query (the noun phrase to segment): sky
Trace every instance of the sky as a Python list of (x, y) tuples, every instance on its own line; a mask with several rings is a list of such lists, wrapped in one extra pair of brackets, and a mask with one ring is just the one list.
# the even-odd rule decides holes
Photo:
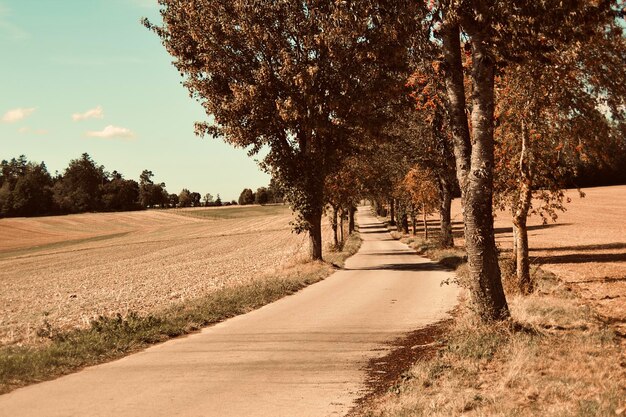
[(62, 173), (70, 161), (86, 152), (109, 171), (118, 170), (125, 178), (137, 180), (144, 168), (153, 171), (155, 182), (165, 182), (168, 192), (177, 194), (184, 188), (204, 194), (220, 195), (223, 201), (237, 199), (243, 188), (255, 188), (269, 184), (269, 176), (260, 171), (254, 159), (247, 156), (246, 150), (234, 148), (220, 140), (194, 136), (194, 121), (208, 120), (199, 103), (189, 97), (188, 92), (181, 84), (182, 80), (157, 36), (141, 25), (140, 19), (145, 16), (153, 22), (160, 22), (156, 0), (0, 0), (0, 151), (0, 160), (25, 155), (32, 161), (45, 163), (51, 174)]

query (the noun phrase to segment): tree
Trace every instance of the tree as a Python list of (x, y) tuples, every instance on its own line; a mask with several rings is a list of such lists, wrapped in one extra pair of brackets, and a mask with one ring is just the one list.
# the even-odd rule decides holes
[(191, 192), (190, 194), (191, 204), (193, 207), (197, 207), (201, 206), (201, 194), (197, 192)]
[(219, 194), (218, 193), (215, 201), (215, 206), (219, 207), (222, 206), (222, 202), (221, 198)]
[(284, 193), (277, 182), (274, 178), (271, 178), (270, 182), (267, 189), (268, 189), (269, 197), (271, 202), (274, 203), (283, 203)]
[(530, 59), (521, 64), (511, 65), (503, 69), (496, 80), (498, 85), (497, 127), (495, 132), (496, 148), (496, 193), (495, 205), (501, 209), (511, 209), (514, 230), (514, 255), (519, 288), (522, 293), (530, 293), (533, 289), (530, 273), (529, 247), (527, 219), (532, 213), (541, 216), (544, 221), (557, 219), (557, 211), (565, 209), (566, 200), (563, 189), (571, 180), (580, 165), (589, 163), (597, 169), (609, 164), (613, 154), (619, 154), (620, 139), (616, 126), (625, 120), (619, 109), (625, 105), (626, 87), (618, 79), (626, 78), (626, 43), (624, 38), (610, 27), (597, 33), (584, 45), (566, 45), (551, 58), (555, 64), (548, 67), (542, 62)]
[(17, 179), (13, 192), (12, 207), (12, 214), (18, 216), (35, 216), (52, 213), (54, 209), (52, 194), (52, 179), (46, 168), (44, 162), (38, 165), (33, 163), (28, 163), (24, 174)]
[(255, 196), (252, 190), (248, 188), (245, 188), (241, 193), (238, 200), (238, 204), (241, 205), (246, 205), (253, 204), (255, 200)]
[(437, 177), (432, 170), (423, 168), (417, 165), (408, 172), (403, 181), (402, 186), (406, 192), (410, 197), (410, 201), (412, 205), (414, 232), (415, 234), (415, 217), (414, 213), (416, 209), (422, 213), (424, 233), (424, 238), (428, 240), (428, 233), (427, 216), (437, 209), (439, 205), (439, 191), (436, 183)]
[(188, 189), (184, 189), (179, 193), (178, 198), (179, 196), (179, 202), (178, 206), (181, 207), (191, 207), (192, 205), (191, 193)]
[(249, 148), (252, 155), (264, 148), (268, 151), (261, 164), (279, 183), (292, 207), (299, 214), (294, 230), (309, 233), (312, 259), (322, 259), (321, 219), (324, 203), (324, 180), (352, 150), (351, 141), (362, 136), (364, 131), (380, 129), (380, 109), (388, 98), (396, 96), (406, 76), (410, 36), (415, 33), (417, 2), (406, 0), (365, 0), (357, 2), (320, 2), (316, 0), (297, 2), (218, 0), (188, 3), (175, 0), (161, 0), (163, 26), (156, 26), (145, 20), (145, 24), (160, 36), (192, 96), (201, 102), (211, 121), (196, 124), (196, 132), (223, 138), (235, 146)]
[(54, 197), (55, 201), (64, 212), (75, 213), (79, 213), (89, 211), (99, 211), (102, 207), (102, 186), (106, 180), (103, 166), (97, 166), (88, 154), (85, 153), (78, 159), (71, 160), (62, 177), (58, 180), (54, 186)]
[(139, 197), (141, 206), (145, 208), (150, 207), (158, 207), (156, 206), (164, 207), (170, 202), (170, 196), (166, 191), (164, 183), (156, 184), (152, 181), (154, 174), (148, 170), (143, 170), (140, 176), (139, 189), (140, 187), (140, 197)]
[(269, 195), (268, 191), (266, 187), (262, 187), (258, 188), (255, 194), (255, 198), (254, 202), (257, 204), (264, 205), (268, 203), (269, 201)]
[(123, 175), (114, 170), (109, 179), (102, 188), (102, 193), (103, 209), (109, 211), (125, 211), (136, 210), (140, 208), (139, 201), (139, 185), (136, 181), (123, 179)]
[[(550, 63), (550, 54), (556, 50), (563, 50), (562, 46), (588, 42), (590, 33), (604, 30), (607, 24), (615, 19), (617, 10), (621, 11), (619, 0), (594, 2), (550, 0), (530, 3), (522, 0), (485, 2), (479, 0), (457, 1), (431, 1), (430, 27), (435, 28), (434, 35), (438, 38), (444, 71), (457, 174), (463, 202), (466, 246), (473, 298), (484, 321), (504, 319), (510, 315), (502, 287), (493, 227), (492, 200), (493, 196), (495, 76), (497, 69), (514, 62), (522, 62), (531, 58)], [(469, 101), (465, 92), (463, 53), (467, 53), (467, 67), (471, 83)], [(467, 116), (468, 108), (471, 115), (471, 126)], [(461, 31), (465, 41), (461, 45)], [(430, 42), (426, 49), (435, 43)]]
[(214, 201), (214, 197), (209, 193), (205, 194), (205, 195), (203, 199), (204, 201), (204, 205), (208, 207), (208, 206), (212, 205), (213, 201)]

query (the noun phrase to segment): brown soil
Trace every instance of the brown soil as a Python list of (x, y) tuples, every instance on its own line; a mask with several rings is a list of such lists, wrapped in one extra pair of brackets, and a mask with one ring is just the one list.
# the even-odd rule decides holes
[(354, 408), (349, 412), (348, 417), (361, 415), (367, 409), (386, 392), (393, 390), (394, 385), (402, 382), (404, 374), (417, 362), (432, 359), (441, 347), (442, 341), (453, 322), (452, 320), (445, 320), (414, 331), (396, 340), (389, 345), (390, 349), (389, 353), (383, 357), (370, 359), (367, 368), (366, 395), (358, 399)]
[(0, 221), (0, 345), (38, 343), (37, 330), (45, 326), (62, 329), (85, 326), (98, 315), (126, 314), (132, 312), (148, 314), (186, 300), (197, 298), (224, 286), (235, 285), (258, 279), (303, 257), (307, 249), (305, 236), (291, 233), (291, 212), (286, 206), (284, 209), (268, 208), (268, 215), (233, 219), (208, 219), (178, 214), (174, 211), (145, 211), (141, 212), (85, 214), (52, 217), (5, 219)]

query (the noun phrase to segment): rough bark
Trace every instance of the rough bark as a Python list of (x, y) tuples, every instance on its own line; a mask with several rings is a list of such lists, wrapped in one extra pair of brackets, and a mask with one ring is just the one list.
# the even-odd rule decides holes
[(457, 180), (458, 178), (463, 200), (466, 190), (466, 181), (470, 166), (471, 143), (466, 110), (466, 102), (461, 55), (460, 34), (459, 25), (446, 23), (442, 27), (442, 44), (445, 66), (445, 82), (449, 108), (448, 107), (453, 144), (453, 149), (455, 157)]
[(355, 230), (355, 214), (357, 210), (354, 206), (350, 206), (349, 211), (348, 234), (352, 234)]
[(310, 260), (322, 260), (322, 241), (321, 224), (322, 210), (315, 210), (308, 215), (306, 219), (309, 225), (309, 230), (308, 230), (310, 245)]
[(445, 178), (439, 178), (440, 203), (439, 210), (440, 217), (441, 245), (445, 248), (450, 248), (454, 246), (453, 233), (452, 235), (451, 213), (452, 191), (452, 183)]
[(528, 294), (532, 292), (533, 288), (530, 275), (529, 246), (528, 238), (527, 223), (528, 214), (530, 210), (532, 198), (532, 176), (530, 156), (528, 148), (527, 137), (524, 124), (522, 121), (522, 140), (521, 153), (519, 167), (520, 171), (519, 194), (519, 200), (513, 216), (513, 222), (515, 231), (514, 235), (515, 241), (514, 245), (516, 262), (516, 268), (519, 290), (524, 294)]
[(493, 58), (489, 56), (486, 45), (478, 32), (470, 34), (471, 40), (473, 65), (472, 74), (474, 89), (472, 97), (472, 143), (470, 139), (469, 127), (465, 110), (465, 97), (463, 79), (463, 70), (461, 62), (460, 34), (458, 25), (445, 23), (442, 28), (442, 44), (446, 68), (445, 77), (456, 166), (457, 177), (461, 187), (466, 246), (473, 299), (477, 305), (479, 314), (484, 321), (499, 320), (508, 317), (509, 313), (502, 285), (494, 234), (492, 206), (493, 188), (494, 143), (493, 139), (494, 77), (495, 64)]
[(390, 221), (389, 225), (392, 226), (396, 226), (395, 213), (395, 199), (393, 198), (391, 198), (390, 203)]
[(479, 34), (473, 34), (471, 38), (472, 52), (472, 76), (474, 91), (472, 97), (472, 135), (473, 141), (469, 173), (467, 177), (464, 213), (466, 246), (470, 275), (474, 284), (474, 299), (478, 304), (481, 317), (486, 321), (503, 319), (509, 316), (508, 307), (502, 285), (493, 225), (493, 213), (492, 209), (493, 191), (494, 148), (493, 129), (494, 105), (494, 82), (495, 64), (494, 59), (489, 53), (486, 43)]

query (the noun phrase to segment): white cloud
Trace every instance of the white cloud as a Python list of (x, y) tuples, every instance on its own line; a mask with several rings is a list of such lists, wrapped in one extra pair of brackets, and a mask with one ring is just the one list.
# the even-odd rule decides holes
[(93, 118), (102, 119), (104, 116), (103, 110), (101, 106), (99, 106), (93, 109), (90, 109), (83, 113), (75, 113), (71, 116), (74, 121), (77, 121), (89, 119)]
[(105, 139), (114, 138), (132, 138), (135, 136), (133, 132), (127, 128), (112, 126), (114, 125), (107, 125), (103, 130), (99, 131), (90, 131), (86, 132), (87, 137), (107, 138)]
[(36, 108), (18, 108), (7, 111), (2, 117), (2, 121), (6, 123), (13, 123), (24, 119), (34, 112)]
[(27, 134), (44, 135), (48, 134), (48, 130), (44, 129), (33, 129), (29, 127), (20, 127), (22, 128), (18, 129), (18, 133), (23, 134)]

